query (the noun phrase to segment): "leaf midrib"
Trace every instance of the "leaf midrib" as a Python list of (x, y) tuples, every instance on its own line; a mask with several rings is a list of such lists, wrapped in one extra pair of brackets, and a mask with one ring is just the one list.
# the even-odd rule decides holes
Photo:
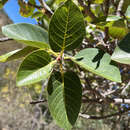
[(69, 4), (67, 17), (66, 23), (65, 32), (63, 42), (62, 53), (64, 51), (65, 47), (65, 45), (67, 33), (69, 20), (69, 14), (70, 6)]
[[(26, 78), (30, 77), (31, 74), (31, 76), (34, 75), (38, 70), (40, 73), (41, 70), (50, 65), (51, 66), (53, 66), (56, 62), (57, 61), (53, 61), (43, 67), (39, 69), (37, 69), (24, 79), (28, 79)], [(23, 80), (21, 81), (18, 81), (18, 84), (21, 84), (19, 83), (23, 82)], [(18, 86), (22, 86), (20, 85), (18, 85)]]
[[(98, 71), (94, 71), (92, 67), (90, 67), (91, 66), (85, 65), (87, 68), (87, 70), (93, 73), (99, 75), (99, 76), (109, 79), (109, 80), (115, 81), (115, 79), (114, 80), (110, 76), (106, 75), (105, 76), (101, 72), (98, 72)], [(76, 59), (73, 58), (71, 58), (73, 62), (74, 61), (75, 63), (77, 63), (82, 66), (82, 68), (86, 69), (84, 66), (84, 63), (79, 62), (79, 63), (76, 61)], [(116, 82), (121, 82), (121, 81), (116, 81)], [(110, 65), (111, 66), (111, 65)], [(116, 80), (117, 80), (117, 79)]]

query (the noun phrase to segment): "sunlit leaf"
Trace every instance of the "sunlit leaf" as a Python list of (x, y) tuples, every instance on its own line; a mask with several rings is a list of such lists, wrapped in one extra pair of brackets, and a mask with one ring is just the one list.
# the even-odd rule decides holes
[(67, 0), (64, 4), (57, 9), (52, 17), (49, 27), (49, 43), (52, 49), (53, 50), (57, 52), (66, 50), (70, 50), (74, 49), (79, 46), (82, 42), (83, 38), (85, 34), (85, 28), (83, 16), (79, 9), (72, 1), (73, 0)]
[(113, 64), (112, 64), (111, 60), (111, 56), (109, 54), (105, 53), (101, 50), (94, 48), (88, 48), (86, 49), (85, 49), (81, 51), (77, 54), (76, 54), (74, 58), (71, 58), (73, 62), (74, 62), (83, 68), (93, 73), (103, 77), (110, 80), (117, 82), (121, 82), (121, 78), (119, 69)]
[(33, 47), (28, 46), (22, 49), (18, 49), (5, 54), (0, 56), (0, 62), (5, 62), (13, 60), (24, 57), (35, 50), (39, 49), (37, 48), (35, 48)]
[(126, 64), (130, 64), (130, 33), (129, 33), (124, 37), (123, 41), (122, 39), (121, 41), (116, 48), (113, 54), (112, 55), (111, 59), (118, 62)]
[(27, 56), (21, 64), (17, 74), (17, 80), (16, 78), (17, 84), (18, 86), (22, 86), (32, 84), (40, 81), (43, 80), (47, 79), (51, 73), (53, 65), (55, 64), (55, 61), (51, 61), (51, 59), (50, 55), (46, 52), (42, 50), (38, 50), (40, 51), (36, 51)]
[(120, 19), (121, 19), (121, 17), (116, 15), (109, 15), (106, 20), (107, 21), (116, 21)]
[(130, 7), (129, 5), (125, 14), (126, 17), (129, 18), (130, 18)]
[(4, 35), (8, 37), (16, 40), (22, 43), (24, 43), (30, 46), (36, 47), (39, 48), (49, 48), (49, 45), (47, 44), (48, 42), (48, 35), (47, 31), (40, 27), (39, 26), (25, 23), (20, 23), (16, 24), (12, 24), (8, 25), (2, 27), (2, 31)]

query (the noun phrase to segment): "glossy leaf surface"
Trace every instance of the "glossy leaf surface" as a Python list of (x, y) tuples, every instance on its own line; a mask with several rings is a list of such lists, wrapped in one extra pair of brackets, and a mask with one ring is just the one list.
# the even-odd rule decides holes
[(50, 46), (46, 43), (48, 43), (48, 35), (47, 31), (40, 27), (39, 26), (25, 23), (20, 23), (16, 24), (13, 24), (7, 25), (3, 27), (2, 26), (2, 31), (4, 35), (8, 37), (16, 40), (23, 43), (27, 44), (27, 45), (39, 48), (47, 48)]
[(27, 56), (21, 64), (17, 74), (17, 79), (16, 79), (18, 87), (19, 86), (20, 86), (32, 84), (40, 81), (43, 80), (47, 79), (51, 73), (52, 69), (52, 68), (55, 63), (53, 60), (51, 63), (51, 59), (50, 55), (46, 52), (42, 50), (38, 50), (40, 51), (36, 51)]
[(101, 50), (94, 48), (87, 48), (89, 49), (85, 49), (81, 51), (73, 58), (72, 59), (74, 62), (83, 68), (93, 73), (103, 77), (110, 80), (117, 82), (121, 82), (121, 78), (119, 68), (114, 65), (112, 65), (111, 60), (111, 58), (109, 54), (105, 53)]
[(62, 82), (62, 78), (60, 72), (55, 72), (51, 77), (49, 80), (47, 91), (48, 93), (48, 101), (49, 109), (53, 118), (55, 119), (57, 124), (63, 128), (67, 129), (65, 130), (70, 130), (71, 128), (75, 123), (77, 119), (79, 111), (80, 111), (81, 103), (82, 89), (80, 81), (77, 75), (73, 72), (69, 71), (69, 72), (64, 73), (64, 82)]
[(123, 41), (122, 39), (121, 41), (116, 48), (113, 54), (112, 55), (111, 59), (118, 62), (126, 64), (130, 64), (130, 33), (129, 33), (124, 37)]
[(58, 51), (71, 50), (77, 48), (82, 42), (83, 38), (85, 34), (85, 30), (84, 19), (82, 14), (79, 9), (72, 1), (73, 0), (67, 0), (64, 4), (57, 9), (52, 17), (49, 27), (49, 43), (53, 51), (60, 52)]
[(38, 49), (39, 48), (35, 48), (33, 47), (28, 46), (22, 49), (18, 49), (5, 54), (0, 56), (0, 62), (5, 62), (13, 60), (24, 57), (30, 53)]

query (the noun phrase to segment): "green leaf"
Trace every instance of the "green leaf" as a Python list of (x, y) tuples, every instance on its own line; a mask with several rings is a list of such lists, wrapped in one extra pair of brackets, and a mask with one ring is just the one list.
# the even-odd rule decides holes
[(39, 49), (37, 48), (35, 48), (33, 47), (28, 46), (22, 49), (18, 49), (5, 54), (1, 56), (0, 57), (0, 62), (5, 62), (13, 60), (24, 57), (35, 50)]
[(38, 82), (42, 80), (46, 80), (49, 76), (51, 73), (53, 65), (54, 67), (55, 61), (52, 61), (51, 63), (51, 58), (49, 54), (46, 52), (42, 50), (38, 50), (40, 51), (36, 51), (27, 56), (21, 64), (17, 74), (17, 78), (16, 81), (18, 86), (20, 86), (32, 84)]
[(60, 3), (67, 1), (65, 0), (56, 0), (56, 4), (59, 4), (57, 5), (62, 4)]
[[(23, 16), (23, 17), (28, 17), (31, 16), (33, 13), (35, 8), (32, 6), (30, 4), (35, 5), (36, 3), (35, 3), (35, 0), (29, 0), (28, 2), (22, 0), (18, 0), (18, 3), (20, 7), (20, 11), (19, 12), (20, 12), (21, 16)], [(29, 4), (29, 3), (31, 3)]]
[(109, 15), (106, 20), (107, 21), (116, 21), (120, 19), (121, 19), (121, 17), (116, 15)]
[(110, 80), (117, 82), (121, 82), (121, 78), (119, 69), (114, 65), (112, 64), (111, 60), (111, 56), (109, 54), (105, 53), (101, 50), (94, 48), (87, 48), (89, 49), (85, 49), (81, 51), (77, 54), (73, 57), (75, 58), (71, 58), (73, 62), (74, 62), (83, 68), (93, 73), (103, 77)]
[(48, 42), (48, 35), (47, 31), (40, 27), (39, 26), (25, 23), (19, 23), (17, 24), (13, 24), (7, 25), (2, 27), (2, 30), (3, 34), (10, 38), (14, 39), (20, 42), (27, 44), (27, 45), (39, 48), (49, 48), (49, 45), (47, 44)]
[(126, 17), (129, 18), (130, 18), (130, 7), (129, 5), (125, 14)]
[(101, 4), (105, 1), (103, 0), (94, 0), (94, 3), (97, 4)]
[(124, 20), (120, 19), (121, 20), (106, 22), (107, 23), (102, 23), (99, 25), (98, 23), (97, 28), (98, 28), (104, 31), (105, 27), (108, 27), (109, 31), (109, 35), (113, 37), (114, 38), (122, 39), (129, 31), (129, 29), (127, 28), (125, 23)]
[(77, 119), (80, 109), (81, 105), (82, 89), (82, 87), (79, 79), (76, 73), (70, 71), (64, 73), (64, 83), (62, 83), (62, 77), (60, 73), (61, 72), (56, 72), (50, 77), (47, 89), (48, 95), (48, 101), (49, 109), (53, 118), (54, 118), (57, 124), (61, 127), (67, 129), (65, 130), (70, 130), (75, 123)]
[(32, 13), (34, 14), (30, 17), (33, 18), (38, 18), (43, 16), (43, 13), (39, 11), (34, 12), (36, 13)]
[[(54, 4), (58, 1), (56, 0), (47, 0), (46, 3), (49, 7), (52, 7), (53, 5)], [(65, 0), (61, 0), (63, 1)]]
[(67, 0), (64, 4), (57, 9), (52, 17), (49, 27), (49, 43), (52, 49), (53, 50), (57, 52), (66, 50), (70, 50), (74, 49), (79, 46), (82, 42), (83, 38), (85, 35), (85, 29), (84, 18), (80, 10), (72, 1), (73, 0)]
[(116, 48), (113, 54), (112, 55), (111, 59), (118, 62), (126, 64), (130, 64), (130, 33), (128, 33), (124, 38), (124, 39), (120, 41), (120, 42)]

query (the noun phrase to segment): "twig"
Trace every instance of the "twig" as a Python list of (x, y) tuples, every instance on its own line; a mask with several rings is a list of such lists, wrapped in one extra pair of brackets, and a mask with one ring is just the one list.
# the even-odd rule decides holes
[(82, 101), (82, 103), (97, 103), (102, 104), (102, 101), (104, 100), (100, 99), (102, 100), (98, 99), (94, 99), (84, 98), (83, 96)]
[[(38, 101), (33, 101), (29, 103), (31, 104), (35, 104), (34, 110), (35, 109), (34, 117), (37, 119), (39, 119), (41, 112), (40, 104), (39, 103), (47, 101), (44, 99), (43, 101), (42, 98), (43, 92), (46, 85), (48, 81), (43, 81), (41, 93), (40, 93)], [(36, 122), (33, 121), (31, 130), (34, 130), (36, 125)]]
[(42, 0), (43, 5), (52, 15), (53, 13), (53, 12), (50, 8), (46, 3), (45, 0)]
[(93, 107), (92, 106), (92, 103), (88, 103), (86, 107), (85, 106), (85, 110), (81, 113), (84, 114), (89, 110), (89, 108)]
[(36, 8), (41, 10), (43, 7), (38, 5), (33, 4), (28, 1), (28, 5), (29, 5)]
[(6, 37), (2, 37), (4, 38), (0, 38), (0, 42), (5, 42), (6, 41), (13, 40), (13, 39)]
[(118, 5), (116, 14), (119, 16), (121, 16), (121, 13), (123, 5), (125, 1), (126, 0), (120, 0), (119, 4)]
[(46, 3), (44, 0), (39, 0), (39, 1), (43, 7), (43, 12), (49, 17), (51, 17), (53, 13), (53, 12), (50, 8)]
[(123, 17), (126, 21), (127, 27), (130, 28), (129, 26), (129, 22), (127, 18), (124, 13), (125, 12), (120, 11), (120, 15), (123, 16)]
[(126, 104), (130, 104), (130, 99), (117, 98), (113, 99), (106, 97), (102, 98), (90, 99), (87, 97), (86, 98), (84, 94), (83, 96), (82, 101), (82, 103), (97, 103), (102, 104), (103, 102), (103, 104), (107, 103), (108, 104), (112, 103), (117, 104), (123, 104), (121, 103)]
[(130, 104), (130, 99), (126, 99), (116, 98), (117, 99), (113, 99), (115, 104), (123, 104), (121, 103), (126, 104)]
[(107, 45), (106, 44), (109, 39), (109, 28), (107, 27), (105, 27), (105, 32), (104, 30), (105, 36), (103, 40), (107, 51), (109, 54), (109, 46)]
[(104, 12), (106, 17), (107, 17), (109, 12), (110, 0), (105, 0), (105, 4), (104, 2), (105, 6), (105, 11)]
[(92, 93), (95, 98), (96, 95), (94, 90), (93, 90), (89, 81), (88, 78), (87, 79), (85, 74), (84, 78), (87, 84), (86, 88), (88, 88)]
[(124, 95), (125, 95), (126, 91), (128, 88), (129, 86), (130, 88), (130, 81), (129, 81), (125, 88), (122, 90), (121, 94)]
[(112, 3), (116, 10), (117, 10), (117, 5), (114, 0), (111, 0)]
[(84, 0), (78, 0), (79, 4), (84, 8), (85, 14), (91, 17), (94, 22), (97, 18), (92, 12), (90, 8), (90, 3), (88, 6), (82, 1)]
[(129, 26), (129, 22), (124, 13), (122, 10), (124, 2), (126, 1), (124, 0), (120, 0), (120, 2), (119, 2), (116, 14), (119, 16), (123, 16), (127, 23), (127, 27), (130, 28)]
[(37, 101), (31, 101), (30, 104), (34, 104), (43, 103), (47, 101), (48, 100), (39, 100)]
[(103, 96), (104, 97), (105, 97), (116, 92), (118, 90), (111, 90), (113, 91), (109, 91), (102, 94)]
[(128, 109), (127, 109), (117, 112), (116, 113), (104, 116), (93, 116), (85, 114), (81, 114), (80, 112), (79, 116), (86, 119), (92, 119), (97, 120), (104, 119), (115, 116), (123, 114), (129, 111), (130, 109), (129, 107)]

